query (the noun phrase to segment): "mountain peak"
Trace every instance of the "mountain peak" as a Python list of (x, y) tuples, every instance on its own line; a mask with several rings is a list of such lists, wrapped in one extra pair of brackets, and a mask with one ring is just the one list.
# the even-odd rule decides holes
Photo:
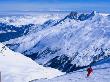
[(96, 15), (96, 11), (92, 11), (92, 12), (88, 14), (89, 13), (80, 13), (72, 11), (69, 15), (66, 16), (66, 18), (70, 18), (71, 19), (83, 21), (88, 19)]
[(94, 15), (98, 12), (96, 11), (92, 11), (91, 15), (92, 14)]
[(91, 17), (96, 15), (98, 13), (96, 11), (92, 11), (89, 15), (90, 17), (91, 15)]
[(96, 15), (96, 11), (93, 11), (93, 12), (89, 14), (85, 14), (85, 13), (79, 15), (78, 20), (83, 21), (88, 19), (91, 18)]
[(67, 16), (68, 18), (77, 20), (78, 14), (77, 12), (73, 12), (73, 11), (68, 15)]

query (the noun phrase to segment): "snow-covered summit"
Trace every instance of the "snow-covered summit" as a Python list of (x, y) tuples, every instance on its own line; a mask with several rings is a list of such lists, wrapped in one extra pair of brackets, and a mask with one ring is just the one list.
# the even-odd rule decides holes
[[(15, 51), (17, 51), (26, 55), (34, 60), (40, 64), (43, 64), (44, 66), (48, 66), (59, 69), (60, 70), (68, 72), (73, 71), (73, 67), (74, 68), (82, 66), (86, 66), (92, 63), (109, 56), (110, 55), (109, 50), (110, 52), (110, 19), (108, 15), (104, 15), (99, 13), (94, 12), (90, 13), (78, 13), (80, 14), (74, 13), (73, 12), (66, 16), (65, 16), (58, 21), (58, 22), (53, 25), (53, 23), (48, 27), (48, 25), (44, 25), (46, 26), (46, 28), (39, 31), (32, 32), (32, 30), (30, 33), (20, 37), (13, 39), (3, 43), (5, 44)], [(54, 22), (55, 21), (51, 21), (49, 22)], [(80, 18), (81, 20), (77, 19)]]
[(0, 42), (0, 73), (1, 71), (2, 82), (28, 82), (34, 79), (38, 79), (45, 78), (49, 79), (60, 75), (65, 74), (57, 70), (50, 68), (44, 68), (43, 66), (39, 65), (35, 62), (29, 58), (26, 57), (19, 53), (13, 51), (8, 48), (2, 44)]
[(94, 11), (90, 13), (85, 14), (87, 13), (83, 13), (71, 12), (68, 16), (67, 14), (66, 18), (70, 18), (71, 19), (83, 21), (88, 19), (91, 18), (96, 15), (96, 11)]
[(22, 15), (18, 16), (14, 15), (15, 16), (6, 16), (0, 17), (0, 23), (5, 23), (9, 25), (12, 25), (20, 27), (22, 25), (35, 24), (35, 25), (38, 24), (42, 25), (43, 23), (49, 20), (59, 20), (64, 18), (65, 16), (71, 19), (75, 19), (80, 20), (82, 21), (87, 19), (95, 15), (96, 13), (96, 11), (94, 11), (90, 13), (82, 13), (74, 12), (74, 11), (69, 14), (69, 12), (67, 13), (63, 13), (65, 14), (61, 13), (57, 12), (59, 13), (39, 13), (35, 15)]

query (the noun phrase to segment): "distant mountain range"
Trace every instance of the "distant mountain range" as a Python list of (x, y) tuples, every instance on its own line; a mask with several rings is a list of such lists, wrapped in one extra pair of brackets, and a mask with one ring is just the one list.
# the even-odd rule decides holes
[(71, 72), (85, 67), (98, 61), (108, 57), (110, 56), (110, 15), (108, 14), (100, 13), (96, 13), (98, 12), (94, 11), (90, 13), (82, 13), (72, 12), (68, 14), (67, 13), (59, 14), (49, 14), (49, 13), (45, 15), (44, 14), (40, 14), (36, 16), (32, 16), (14, 17), (6, 17), (0, 18), (0, 38), (1, 36), (0, 41), (11, 49), (17, 52), (19, 52), (23, 54), (28, 57), (32, 58), (35, 61), (47, 67), (50, 67), (58, 69), (64, 72)]

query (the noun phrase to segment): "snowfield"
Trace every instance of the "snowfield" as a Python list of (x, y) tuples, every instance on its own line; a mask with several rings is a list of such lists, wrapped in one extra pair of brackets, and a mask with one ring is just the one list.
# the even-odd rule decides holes
[[(13, 17), (2, 17), (0, 20), (0, 25), (1, 29), (0, 30), (1, 36), (2, 38), (5, 33), (6, 39), (6, 41), (4, 37), (3, 39), (5, 40), (1, 40), (4, 45), (0, 44), (0, 69), (2, 73), (2, 78), (3, 82), (25, 82), (29, 81), (34, 82), (109, 82), (110, 78), (110, 14), (98, 13), (94, 11), (90, 13), (83, 13), (73, 12), (66, 14), (55, 14), (57, 13), (51, 14), (40, 14), (37, 16), (27, 16), (17, 17), (19, 16)], [(87, 73), (86, 68), (90, 65), (94, 66), (93, 67), (93, 73), (88, 79), (86, 76)], [(12, 35), (13, 34), (14, 37), (9, 38), (8, 36)], [(13, 30), (12, 27), (17, 30), (11, 31)], [(16, 37), (17, 34), (21, 34), (17, 36)], [(8, 47), (3, 47), (5, 45)], [(12, 31), (13, 33), (9, 33)], [(51, 67), (53, 68), (48, 68)], [(56, 69), (51, 69), (54, 68)]]
[(19, 53), (14, 52), (2, 44), (0, 42), (0, 69), (2, 80), (1, 82), (28, 82), (34, 79), (38, 79), (45, 78), (49, 79), (53, 78), (57, 76), (58, 76), (65, 74), (55, 69), (50, 68), (46, 68), (40, 65), (39, 65), (35, 62), (29, 58), (26, 57)]
[(63, 75), (59, 77), (56, 77), (52, 79), (47, 80), (47, 79), (38, 80), (34, 80), (30, 82), (109, 82), (110, 80), (110, 58), (106, 58), (108, 59), (102, 60), (101, 61), (96, 63), (92, 68), (93, 68), (93, 72), (90, 76), (90, 77), (87, 78), (86, 75), (87, 77), (87, 73), (86, 69), (84, 69), (77, 71), (67, 74)]

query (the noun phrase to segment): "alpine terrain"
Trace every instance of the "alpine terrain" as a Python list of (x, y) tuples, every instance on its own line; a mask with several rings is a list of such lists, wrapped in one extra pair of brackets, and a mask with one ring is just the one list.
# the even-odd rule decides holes
[(1, 82), (28, 82), (34, 79), (38, 79), (45, 78), (49, 79), (53, 78), (57, 76), (58, 76), (65, 74), (57, 70), (50, 68), (46, 68), (40, 65), (39, 65), (29, 58), (26, 57), (19, 53), (15, 52), (14, 52), (2, 44), (0, 42), (0, 66), (1, 78)]
[[(29, 75), (24, 73), (28, 73), (29, 73), (30, 77), (27, 77), (26, 81), (39, 82), (80, 82), (78, 81), (85, 82), (108, 82), (110, 75), (109, 70), (110, 72), (110, 58), (109, 60), (110, 54), (110, 15), (106, 13), (101, 13), (94, 11), (91, 12), (84, 12), (86, 13), (80, 12), (56, 12), (39, 13), (36, 15), (13, 16), (1, 16), (0, 19), (0, 42), (9, 48), (8, 50), (11, 49), (13, 53), (22, 53), (19, 55), (20, 54), (15, 55), (11, 55), (16, 57), (14, 58), (12, 57), (8, 58), (7, 56), (7, 61), (12, 61), (16, 60), (16, 61), (16, 63), (13, 62), (17, 70), (18, 68), (19, 70), (19, 64), (22, 68), (20, 73), (17, 71), (19, 78), (20, 76), (21, 78), (23, 73), (23, 77)], [(86, 68), (91, 65), (93, 68), (93, 74), (94, 75), (89, 78), (86, 77)], [(44, 76), (42, 75), (46, 72), (51, 69), (53, 75), (52, 75), (48, 73), (48, 74)], [(35, 76), (37, 72), (43, 76), (38, 76), (43, 80), (38, 80), (39, 78)], [(16, 59), (18, 55), (18, 57), (19, 58), (23, 57), (22, 61), (18, 59), (18, 62)], [(55, 76), (59, 76), (59, 77), (52, 78), (55, 72)], [(34, 76), (34, 77), (31, 78), (31, 71)], [(6, 56), (1, 55), (1, 59), (2, 59)], [(50, 77), (50, 75), (52, 79), (44, 79)], [(45, 69), (45, 72), (42, 71), (42, 69)], [(19, 62), (23, 62), (20, 65)], [(39, 71), (35, 69), (39, 69), (41, 71)], [(9, 76), (13, 78), (13, 75)], [(27, 61), (32, 61), (28, 63)], [(23, 70), (28, 69), (25, 71)], [(8, 66), (7, 63), (6, 66)], [(105, 77), (102, 76), (105, 75)]]

